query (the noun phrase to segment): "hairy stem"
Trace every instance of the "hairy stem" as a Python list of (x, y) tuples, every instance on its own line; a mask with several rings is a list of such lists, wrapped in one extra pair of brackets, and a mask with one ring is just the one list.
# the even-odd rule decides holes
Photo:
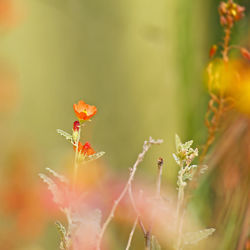
[(81, 126), (79, 129), (77, 138), (75, 144), (76, 149), (75, 154), (74, 163), (74, 167), (73, 182), (73, 188), (75, 191), (77, 179), (78, 167), (78, 156), (79, 158), (78, 145), (80, 140), (81, 134)]
[(137, 216), (135, 220), (131, 231), (129, 237), (128, 242), (126, 248), (126, 250), (130, 250), (129, 249), (131, 245), (132, 240), (136, 227), (136, 226), (138, 222), (139, 217)]
[(140, 226), (145, 238), (146, 238), (146, 230), (142, 221), (141, 216), (138, 210), (133, 196), (132, 187), (132, 183), (130, 183), (128, 188), (128, 192), (131, 203), (134, 210), (138, 218), (138, 221)]
[[(139, 221), (139, 224), (144, 234), (144, 238), (145, 237), (146, 231), (140, 218), (140, 216), (138, 212), (133, 226), (133, 227), (131, 231), (127, 245), (126, 250), (128, 250), (130, 247), (134, 232), (136, 228), (136, 226), (138, 223)], [(143, 193), (141, 189), (139, 199), (141, 199), (143, 194)]]
[(157, 178), (156, 191), (156, 198), (160, 198), (161, 186), (162, 169), (163, 165), (163, 159), (161, 158), (158, 159), (158, 165), (157, 163), (158, 167), (158, 174)]
[(133, 180), (138, 166), (143, 160), (146, 153), (152, 145), (156, 144), (160, 144), (164, 141), (162, 140), (153, 140), (150, 136), (149, 141), (145, 141), (143, 147), (143, 151), (139, 154), (137, 159), (132, 168), (130, 171), (129, 179), (128, 180), (119, 197), (115, 200), (110, 212), (108, 216), (101, 229), (101, 231), (98, 238), (97, 245), (97, 250), (100, 250), (102, 238), (109, 224), (114, 216), (114, 214), (120, 202), (123, 198), (127, 192)]
[(181, 166), (181, 168), (178, 174), (178, 191), (177, 210), (176, 215), (177, 221), (177, 225), (176, 229), (177, 235), (177, 239), (176, 250), (180, 250), (181, 249), (182, 239), (183, 220), (184, 216), (184, 191), (186, 184), (187, 183), (183, 181), (183, 176), (189, 166), (189, 164), (184, 167), (185, 166)]
[(229, 44), (230, 40), (231, 28), (233, 27), (229, 26), (227, 27), (226, 27), (224, 31), (225, 33), (223, 48), (222, 54), (223, 58), (223, 59), (226, 63), (228, 60)]
[[(206, 143), (204, 144), (202, 152), (200, 156), (199, 161), (202, 164), (207, 154), (209, 148), (212, 144), (215, 138), (216, 133), (218, 129), (221, 119), (224, 109), (224, 101), (222, 93), (219, 98), (218, 96), (218, 107), (215, 111), (214, 109), (214, 114), (212, 120), (209, 124), (208, 128), (209, 132), (208, 133), (208, 137)], [(209, 109), (207, 115), (206, 114), (207, 118), (206, 118), (208, 121), (208, 116), (211, 111), (211, 109)]]
[[(160, 199), (161, 185), (162, 170), (163, 164), (163, 159), (161, 158), (159, 158), (157, 164), (158, 171), (156, 185), (156, 190), (155, 199), (158, 200)], [(150, 250), (151, 248), (151, 244), (152, 232), (153, 224), (155, 213), (155, 207), (152, 212), (151, 222), (150, 222), (148, 231), (147, 231), (145, 239), (146, 243), (146, 250)]]

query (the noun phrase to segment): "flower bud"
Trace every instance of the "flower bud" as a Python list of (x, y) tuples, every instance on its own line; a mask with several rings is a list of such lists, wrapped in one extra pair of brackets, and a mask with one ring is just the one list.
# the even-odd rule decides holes
[(223, 16), (221, 16), (220, 19), (220, 24), (223, 26), (227, 25), (227, 19)]
[(228, 4), (224, 2), (221, 2), (219, 7), (219, 11), (220, 15), (226, 15), (227, 14)]
[(79, 137), (80, 123), (79, 121), (75, 121), (73, 124), (73, 134), (72, 135), (74, 143), (75, 142), (77, 141)]
[(234, 23), (234, 22), (238, 21), (244, 17), (244, 15), (245, 7), (244, 7), (232, 2), (230, 3), (221, 2), (220, 7), (219, 5), (220, 22), (222, 26), (227, 26), (232, 27)]
[(247, 49), (243, 48), (241, 48), (240, 51), (243, 57), (249, 60), (250, 60), (250, 53)]
[(213, 45), (210, 50), (209, 53), (209, 57), (212, 58), (216, 52), (218, 48), (217, 45)]

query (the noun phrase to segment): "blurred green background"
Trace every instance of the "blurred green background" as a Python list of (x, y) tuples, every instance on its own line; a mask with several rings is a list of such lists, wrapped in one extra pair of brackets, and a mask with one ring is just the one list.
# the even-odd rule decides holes
[[(106, 151), (106, 160), (115, 168), (127, 168), (133, 161), (140, 149), (143, 141), (150, 136), (164, 139), (166, 144), (156, 151), (164, 157), (167, 151), (173, 151), (174, 134), (179, 133), (183, 139), (195, 138), (198, 146), (203, 141), (205, 129), (203, 125), (203, 118), (207, 103), (206, 91), (203, 82), (204, 69), (208, 60), (208, 52), (211, 44), (219, 41), (222, 37), (217, 10), (218, 1), (195, 1), (191, 3), (184, 1), (123, 1), (32, 0), (21, 1), (25, 14), (21, 24), (2, 38), (2, 53), (15, 68), (18, 75), (19, 99), (18, 105), (10, 117), (10, 126), (13, 126), (12, 134), (30, 136), (35, 140), (46, 164), (53, 165), (69, 148), (55, 132), (57, 127), (70, 131), (75, 118), (72, 105), (81, 99), (98, 107), (98, 114), (93, 120), (90, 130), (92, 143), (96, 149)], [(234, 40), (248, 39), (248, 20), (246, 18), (235, 27)], [(246, 5), (247, 1), (240, 2)]]
[[(200, 0), (187, 1), (183, 0), (129, 0), (125, 1), (109, 0), (19, 0), (23, 15), (19, 24), (10, 30), (1, 33), (1, 55), (15, 73), (18, 94), (14, 106), (1, 112), (1, 165), (5, 164), (6, 156), (14, 145), (21, 148), (30, 145), (37, 163), (33, 170), (35, 175), (48, 166), (63, 172), (63, 162), (73, 149), (56, 132), (57, 127), (70, 132), (75, 118), (72, 104), (81, 99), (90, 104), (97, 106), (98, 112), (82, 136), (90, 141), (96, 151), (105, 151), (104, 162), (112, 169), (118, 173), (122, 172), (126, 176), (128, 168), (132, 165), (141, 149), (144, 140), (150, 136), (164, 139), (164, 145), (153, 149), (146, 158), (138, 174), (145, 174), (150, 181), (157, 158), (161, 155), (167, 162), (167, 166), (164, 170), (164, 182), (175, 184), (177, 171), (171, 155), (174, 150), (174, 136), (177, 132), (183, 140), (194, 139), (198, 148), (206, 139), (206, 129), (203, 124), (208, 98), (204, 82), (204, 71), (208, 60), (208, 52), (211, 45), (221, 40), (223, 33), (220, 27), (217, 9), (219, 1), (215, 0), (206, 1)], [(247, 7), (246, 17), (234, 28), (233, 40), (243, 45), (249, 45), (250, 4), (248, 0), (238, 2)], [(51, 249), (56, 248), (57, 241), (51, 236), (54, 248), (48, 246), (45, 240), (41, 245)], [(49, 237), (49, 232), (44, 238)]]

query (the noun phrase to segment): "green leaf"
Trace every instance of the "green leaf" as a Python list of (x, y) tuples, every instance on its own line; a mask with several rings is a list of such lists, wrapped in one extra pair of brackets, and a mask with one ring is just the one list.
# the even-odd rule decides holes
[(72, 135), (60, 129), (55, 130), (58, 131), (56, 132), (66, 138), (66, 140), (70, 141), (73, 145), (74, 143)]
[(192, 145), (193, 144), (193, 140), (191, 140), (189, 141), (184, 143), (183, 145), (184, 149), (188, 150)]
[(152, 235), (151, 242), (151, 249), (154, 250), (161, 250), (161, 247), (159, 243), (154, 235)]
[(210, 229), (206, 229), (195, 232), (191, 232), (187, 233), (184, 234), (182, 239), (183, 243), (184, 244), (186, 245), (191, 244), (195, 244), (211, 235), (212, 234), (214, 233), (215, 229), (213, 228), (208, 228)]
[(46, 170), (49, 172), (60, 181), (63, 183), (69, 184), (68, 183), (68, 179), (62, 175), (59, 174), (55, 171), (47, 167)]
[(61, 239), (60, 248), (63, 250), (67, 250), (68, 248), (68, 239), (66, 230), (64, 226), (58, 221), (56, 222), (55, 223), (56, 227), (60, 235), (60, 241)]
[(192, 180), (193, 174), (194, 173), (185, 173), (183, 176), (183, 181), (190, 180)]
[(92, 155), (88, 156), (84, 158), (84, 162), (89, 162), (97, 159), (101, 157), (106, 153), (102, 151), (103, 152), (99, 152)]
[(192, 165), (188, 167), (185, 172), (183, 176), (183, 177), (184, 182), (186, 180), (192, 180), (192, 179), (197, 168), (197, 165)]

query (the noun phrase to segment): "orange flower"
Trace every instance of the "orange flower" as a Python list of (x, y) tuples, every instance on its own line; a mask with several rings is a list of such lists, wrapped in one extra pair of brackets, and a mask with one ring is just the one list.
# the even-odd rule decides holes
[(93, 116), (96, 114), (97, 110), (98, 109), (94, 106), (89, 105), (84, 102), (85, 101), (80, 100), (78, 103), (73, 105), (74, 110), (77, 117), (80, 121), (84, 121), (88, 120)]
[[(86, 142), (83, 146), (81, 142), (79, 142), (78, 145), (78, 152), (81, 154), (89, 156), (94, 154), (96, 153), (92, 147), (91, 146), (89, 142)], [(76, 147), (74, 147), (74, 150), (76, 150)]]

